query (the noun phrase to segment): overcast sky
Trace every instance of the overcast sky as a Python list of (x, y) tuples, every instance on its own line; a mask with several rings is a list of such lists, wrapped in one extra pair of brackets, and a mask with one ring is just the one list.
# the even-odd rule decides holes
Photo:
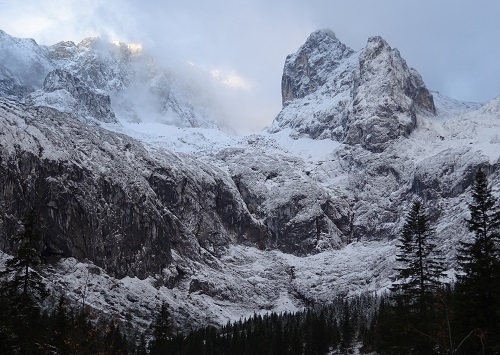
[(34, 38), (39, 44), (53, 44), (62, 40), (72, 40), (77, 42), (86, 37), (99, 35), (109, 39), (132, 43), (140, 43), (166, 63), (189, 62), (204, 70), (216, 70), (221, 80), (227, 82), (235, 92), (228, 103), (228, 111), (240, 121), (236, 125), (240, 131), (256, 129), (270, 123), (281, 107), (280, 83), (284, 60), (287, 54), (295, 52), (311, 32), (320, 28), (328, 28), (334, 31), (340, 40), (355, 50), (362, 49), (370, 36), (380, 35), (393, 47), (398, 48), (408, 64), (420, 72), (428, 88), (460, 100), (484, 102), (500, 95), (500, 2), (492, 0), (423, 0), (419, 1), (379, 0), (336, 1), (332, 0), (261, 0), (247, 1), (225, 0), (186, 0), (180, 1), (162, 0), (0, 0), (0, 28), (13, 36)]

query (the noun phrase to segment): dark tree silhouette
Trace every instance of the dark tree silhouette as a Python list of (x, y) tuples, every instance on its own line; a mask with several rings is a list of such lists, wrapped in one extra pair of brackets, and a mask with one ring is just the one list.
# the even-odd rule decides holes
[(171, 319), (170, 313), (166, 302), (162, 302), (160, 309), (152, 325), (153, 329), (153, 338), (150, 345), (150, 354), (168, 354), (169, 348), (169, 340), (172, 334)]
[(420, 201), (416, 201), (406, 219), (401, 236), (399, 240), (397, 259), (402, 265), (397, 271), (397, 279), (392, 288), (394, 292), (393, 296), (392, 307), (384, 311), (386, 317), (392, 318), (395, 327), (394, 331), (400, 333), (398, 340), (398, 334), (389, 335), (389, 343), (393, 343), (392, 353), (425, 353), (431, 351), (434, 345), (432, 338), (436, 336), (437, 330), (436, 325), (437, 319), (434, 311), (435, 295), (442, 286), (442, 280), (444, 267), (441, 257), (436, 251), (434, 240), (435, 233)]
[(456, 293), (458, 301), (458, 311), (463, 335), (471, 330), (476, 328), (480, 329), (475, 337), (476, 349), (480, 349), (485, 344), (496, 343), (498, 347), (500, 343), (500, 253), (499, 245), (500, 237), (500, 208), (489, 187), (485, 171), (479, 170), (472, 186), (472, 202), (469, 206), (470, 218), (466, 220), (469, 229), (473, 234), (472, 241), (461, 242), (457, 256), (460, 272), (457, 276), (458, 280), (456, 287)]

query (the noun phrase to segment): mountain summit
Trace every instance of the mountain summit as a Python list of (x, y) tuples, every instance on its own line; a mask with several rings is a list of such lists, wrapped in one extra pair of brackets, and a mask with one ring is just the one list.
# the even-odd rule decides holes
[(282, 94), (283, 108), (271, 126), (270, 131), (275, 132), (291, 127), (297, 135), (319, 139), (331, 139), (352, 145), (359, 144), (372, 151), (383, 151), (389, 141), (408, 136), (416, 126), (416, 114), (421, 114), (430, 116), (436, 113), (432, 95), (427, 89), (417, 71), (409, 67), (397, 49), (393, 49), (380, 37), (370, 37), (364, 49), (356, 52), (340, 42), (331, 30), (319, 30), (312, 33), (296, 53), (288, 56), (285, 62), (282, 79)]
[(327, 83), (337, 79), (329, 77), (342, 62), (355, 52), (339, 41), (332, 30), (319, 30), (312, 33), (296, 53), (287, 56), (284, 67), (281, 86), (282, 94), (282, 102), (284, 107), (292, 100), (302, 98), (316, 91)]

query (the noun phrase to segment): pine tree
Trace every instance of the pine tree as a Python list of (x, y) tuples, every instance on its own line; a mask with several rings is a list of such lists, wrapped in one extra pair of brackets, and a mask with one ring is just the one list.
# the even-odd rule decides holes
[(349, 304), (346, 300), (343, 305), (342, 324), (342, 334), (341, 349), (345, 350), (349, 349), (352, 345), (354, 337), (354, 331), (352, 326), (351, 313), (349, 309)]
[[(496, 342), (500, 347), (500, 251), (498, 243), (500, 242), (500, 208), (489, 187), (486, 175), (483, 171), (479, 169), (472, 187), (472, 202), (469, 206), (470, 218), (466, 220), (469, 230), (474, 234), (471, 242), (462, 242), (457, 255), (460, 271), (457, 277), (458, 281), (456, 287), (462, 330), (464, 334), (472, 329), (477, 328), (481, 329), (481, 333), (484, 337), (483, 342)], [(478, 347), (480, 342), (476, 341)]]
[(0, 289), (0, 302), (2, 310), (2, 322), (0, 322), (0, 337), (5, 344), (9, 344), (11, 351), (26, 353), (34, 351), (35, 344), (32, 340), (38, 337), (42, 328), (35, 326), (42, 316), (38, 304), (47, 293), (41, 277), (36, 270), (40, 264), (40, 260), (42, 241), (41, 222), (37, 212), (33, 208), (23, 220), (23, 225), (19, 233), (12, 237), (11, 241), (14, 252), (14, 256), (6, 262), (5, 269), (2, 273), (2, 283)]
[[(413, 204), (411, 211), (407, 217), (399, 243), (399, 252), (395, 258), (403, 265), (397, 269), (397, 281), (393, 285), (394, 296), (392, 306), (398, 308), (389, 312), (394, 317), (400, 332), (407, 332), (406, 345), (402, 344), (402, 353), (425, 353), (431, 349), (433, 345), (429, 339), (435, 336), (435, 315), (432, 310), (435, 294), (442, 286), (441, 278), (443, 277), (443, 264), (434, 244), (434, 230), (430, 225), (429, 217), (425, 213), (422, 203), (418, 201)], [(398, 343), (400, 339), (394, 343)]]
[(402, 235), (399, 239), (400, 244), (399, 246), (400, 252), (397, 256), (397, 260), (404, 265), (397, 269), (399, 282), (393, 285), (394, 290), (400, 290), (410, 304), (414, 304), (420, 307), (427, 307), (431, 295), (442, 286), (441, 280), (444, 268), (440, 257), (435, 250), (436, 246), (433, 241), (434, 237), (434, 230), (430, 225), (429, 218), (425, 213), (421, 204), (418, 200), (413, 206), (407, 218), (404, 226)]
[(169, 341), (170, 336), (172, 332), (170, 314), (167, 302), (162, 302), (160, 309), (153, 324), (153, 339), (150, 346), (150, 354), (167, 354)]
[(10, 259), (6, 262), (6, 267), (3, 273), (7, 280), (6, 284), (7, 290), (12, 295), (17, 295), (18, 307), (24, 308), (32, 306), (33, 302), (41, 298), (46, 295), (46, 289), (42, 282), (42, 278), (36, 270), (41, 262), (42, 235), (41, 230), (41, 221), (39, 216), (34, 207), (23, 220), (23, 226), (20, 232), (12, 238), (16, 251), (14, 257)]
[(146, 339), (144, 334), (141, 334), (139, 344), (136, 348), (135, 355), (147, 355), (147, 346)]

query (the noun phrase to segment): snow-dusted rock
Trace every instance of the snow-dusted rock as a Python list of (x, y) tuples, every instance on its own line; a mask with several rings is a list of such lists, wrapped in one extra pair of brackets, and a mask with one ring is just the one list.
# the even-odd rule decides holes
[(402, 137), (407, 137), (415, 127), (417, 113), (433, 115), (435, 111), (432, 94), (427, 90), (419, 74), (408, 66), (397, 50), (393, 49), (380, 37), (373, 37), (369, 39), (365, 48), (356, 53), (339, 41), (331, 31), (321, 30), (313, 33), (295, 54), (288, 56), (285, 62), (282, 80), (283, 109), (273, 123), (269, 131), (276, 132), (289, 127), (300, 135), (304, 135), (317, 139), (332, 139), (352, 145), (358, 144), (372, 151), (383, 151), (389, 142)]
[(331, 78), (332, 74), (342, 63), (346, 59), (352, 55), (354, 51), (338, 40), (333, 32), (325, 29), (313, 32), (295, 54), (287, 56), (283, 72), (281, 88), (282, 88), (282, 103), (285, 107), (291, 100), (302, 98), (318, 90), (329, 81), (335, 81), (336, 78)]
[(97, 91), (89, 87), (79, 79), (67, 71), (60, 69), (56, 69), (48, 74), (45, 80), (42, 88), (32, 93), (26, 97), (25, 102), (31, 105), (52, 107), (62, 112), (67, 112), (84, 119), (93, 119), (107, 123), (116, 122), (116, 118), (110, 104), (110, 97)]
[(115, 44), (109, 43), (98, 37), (90, 37), (83, 40), (76, 45), (72, 42), (60, 42), (52, 46), (48, 47), (49, 57), (54, 64), (54, 67), (66, 70), (82, 81), (92, 89), (103, 90), (110, 94), (110, 93), (123, 90), (130, 82), (134, 73), (133, 66), (134, 52), (124, 44), (120, 43)]
[(86, 125), (66, 114), (47, 107), (34, 108), (1, 99), (0, 104), (0, 178), (3, 183), (0, 187), (0, 203), (2, 207), (0, 241), (9, 252), (7, 239), (17, 231), (19, 221), (32, 206), (40, 211), (45, 227), (45, 255), (50, 256), (70, 256), (82, 260), (87, 259), (116, 276), (122, 277), (126, 275), (142, 277), (158, 273), (171, 262), (171, 247), (191, 260), (203, 260), (202, 249), (219, 256), (231, 242), (245, 242), (251, 244), (266, 239), (266, 228), (250, 215), (231, 179), (221, 171), (187, 156), (178, 156), (165, 151), (149, 152), (138, 142), (124, 135), (119, 135), (97, 127)]
[[(266, 226), (271, 234), (269, 246), (296, 255), (305, 255), (325, 250), (338, 249), (347, 244), (352, 233), (352, 209), (347, 196), (335, 190), (335, 185), (326, 188), (312, 178), (310, 168), (300, 159), (283, 154), (272, 155), (265, 151), (265, 143), (260, 148), (258, 143), (254, 142), (257, 147), (243, 152), (234, 151), (230, 149), (220, 151), (216, 157), (227, 164), (236, 186), (247, 206), (248, 210)], [(255, 141), (259, 137), (251, 137)]]
[[(110, 122), (115, 120), (114, 114), (120, 119), (133, 122), (154, 121), (180, 127), (217, 127), (217, 108), (210, 105), (210, 96), (189, 84), (190, 79), (177, 75), (173, 69), (162, 66), (147, 54), (144, 53), (140, 44), (109, 43), (98, 37), (87, 38), (76, 44), (70, 41), (60, 42), (51, 46), (38, 45), (33, 39), (19, 39), (0, 31), (0, 97), (21, 101), (31, 104), (53, 107), (81, 118), (92, 117), (100, 121)], [(196, 73), (189, 73), (187, 77), (196, 76)], [(186, 65), (185, 72), (190, 71), (190, 66)], [(208, 80), (204, 77), (198, 80)]]
[(427, 114), (435, 114), (435, 109), (432, 95), (426, 88), (420, 76), (414, 69), (410, 69), (397, 50), (393, 49), (380, 37), (372, 37), (359, 55), (359, 66), (353, 74), (353, 85), (351, 89), (352, 107), (344, 129), (345, 133), (344, 142), (348, 144), (360, 144), (371, 151), (381, 151), (386, 147), (388, 142), (403, 137), (407, 137), (415, 129), (417, 112)]
[(48, 51), (46, 47), (40, 46), (32, 39), (13, 38), (0, 29), (0, 96), (12, 99), (20, 99), (31, 92), (41, 87), (47, 74), (53, 69), (52, 64), (48, 58)]

